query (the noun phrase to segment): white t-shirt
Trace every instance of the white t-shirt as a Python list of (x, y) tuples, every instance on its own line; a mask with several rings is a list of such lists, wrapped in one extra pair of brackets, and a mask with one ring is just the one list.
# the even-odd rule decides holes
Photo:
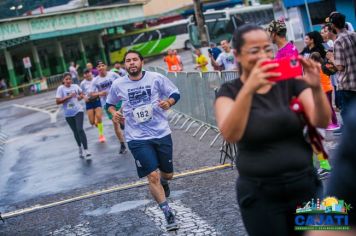
[[(100, 74), (94, 78), (91, 84), (91, 87), (89, 91), (90, 93), (92, 92), (96, 92), (107, 91), (105, 92), (109, 93), (110, 88), (114, 80), (115, 80), (121, 77), (120, 76), (114, 72), (108, 71), (105, 77), (101, 77)], [(101, 96), (100, 98), (102, 107), (103, 106), (105, 106), (107, 96)]]
[(93, 80), (89, 81), (85, 79), (80, 83), (80, 87), (82, 90), (84, 95), (88, 97), (90, 90), (92, 81)]
[(121, 78), (121, 79), (114, 81), (107, 99), (107, 103), (115, 105), (120, 101), (123, 101), (122, 107), (125, 120), (125, 137), (127, 141), (136, 140), (147, 140), (157, 138), (161, 138), (171, 133), (167, 118), (167, 112), (158, 106), (159, 101), (167, 98), (174, 93), (179, 94), (178, 88), (166, 77), (158, 73), (154, 72), (144, 71), (143, 77), (138, 81), (133, 81), (127, 76)]
[(76, 97), (74, 97), (70, 99), (63, 103), (64, 116), (67, 117), (71, 117), (75, 116), (78, 112), (83, 112), (83, 107), (80, 103), (78, 99), (78, 98), (81, 92), (82, 94), (82, 89), (76, 84), (71, 84), (70, 88), (63, 85), (61, 85), (57, 88), (56, 97), (57, 98), (63, 98), (72, 94), (72, 93), (76, 93)]
[(72, 78), (78, 78), (78, 74), (77, 70), (74, 66), (70, 66), (69, 68), (69, 72), (70, 72)]
[(237, 70), (237, 62), (233, 53), (232, 50), (228, 53), (224, 52), (220, 53), (216, 61), (219, 66), (224, 66), (224, 70)]

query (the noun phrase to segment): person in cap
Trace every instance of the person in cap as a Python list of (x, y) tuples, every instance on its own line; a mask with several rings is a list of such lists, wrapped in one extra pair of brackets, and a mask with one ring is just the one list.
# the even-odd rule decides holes
[(340, 96), (341, 106), (341, 115), (344, 120), (347, 114), (352, 100), (356, 100), (356, 37), (356, 33), (348, 31), (345, 27), (345, 23), (346, 19), (345, 15), (337, 12), (332, 12), (328, 19), (331, 24), (333, 29), (337, 34), (337, 38), (334, 43), (334, 53), (333, 57), (331, 56), (329, 60), (335, 65), (338, 71), (338, 88)]
[(275, 58), (291, 57), (292, 56), (298, 57), (298, 52), (297, 48), (293, 45), (293, 43), (288, 41), (287, 38), (287, 28), (285, 23), (284, 20), (272, 20), (268, 26), (267, 28), (267, 32), (268, 32), (273, 43), (277, 45), (278, 49)]
[(122, 77), (126, 75), (127, 74), (126, 70), (125, 70), (121, 67), (121, 63), (118, 61), (117, 60), (114, 64), (114, 66), (111, 70), (111, 71), (116, 73), (120, 76)]
[(102, 143), (106, 141), (105, 137), (103, 133), (102, 112), (101, 104), (99, 96), (90, 96), (90, 90), (93, 78), (92, 73), (89, 69), (85, 69), (83, 72), (84, 80), (83, 79), (80, 85), (80, 86), (83, 92), (86, 106), (86, 110), (88, 118), (89, 121), (91, 125), (95, 125), (98, 129), (99, 135), (99, 142), (101, 142)]
[[(99, 73), (99, 75), (94, 78), (91, 85), (90, 92), (90, 96), (99, 96), (101, 101), (101, 106), (105, 107), (107, 95), (108, 94), (112, 84), (114, 80), (115, 80), (121, 77), (117, 74), (111, 71), (107, 71), (107, 67), (105, 63), (102, 61), (98, 61), (97, 64), (97, 69)], [(123, 134), (122, 129), (124, 129), (123, 125), (120, 126), (117, 122), (113, 122), (115, 133), (120, 142), (121, 145), (119, 153), (122, 154), (126, 152), (126, 148)], [(112, 120), (112, 116), (110, 112), (109, 113), (107, 109), (105, 109), (107, 115), (110, 120)], [(117, 104), (115, 104), (118, 111), (121, 107), (121, 102)]]

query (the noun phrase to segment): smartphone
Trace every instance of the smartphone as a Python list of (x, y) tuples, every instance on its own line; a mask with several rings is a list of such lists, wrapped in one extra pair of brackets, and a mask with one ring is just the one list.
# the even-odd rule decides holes
[(212, 54), (212, 49), (208, 49), (209, 54)]
[(267, 61), (261, 64), (264, 65), (273, 63), (277, 63), (280, 65), (279, 66), (273, 69), (269, 70), (269, 72), (277, 72), (281, 73), (281, 77), (277, 77), (269, 78), (268, 80), (276, 82), (295, 78), (302, 75), (303, 71), (302, 66), (298, 58), (294, 57), (286, 57), (277, 59)]

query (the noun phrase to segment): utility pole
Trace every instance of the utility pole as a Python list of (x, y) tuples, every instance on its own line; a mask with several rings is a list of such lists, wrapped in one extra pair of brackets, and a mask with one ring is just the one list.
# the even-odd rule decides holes
[(204, 16), (203, 16), (201, 0), (193, 0), (194, 4), (195, 17), (199, 34), (200, 36), (201, 46), (203, 47), (207, 47), (208, 45), (208, 37), (206, 33), (205, 26)]

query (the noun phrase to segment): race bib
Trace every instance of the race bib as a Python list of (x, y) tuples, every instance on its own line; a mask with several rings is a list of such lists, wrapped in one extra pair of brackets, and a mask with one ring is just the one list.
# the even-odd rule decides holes
[(75, 104), (73, 103), (68, 103), (67, 108), (69, 109), (73, 109), (75, 106)]
[(138, 107), (133, 110), (133, 114), (134, 118), (137, 123), (142, 123), (151, 120), (152, 118), (153, 111), (152, 106), (151, 104), (146, 104), (148, 105), (145, 105)]

